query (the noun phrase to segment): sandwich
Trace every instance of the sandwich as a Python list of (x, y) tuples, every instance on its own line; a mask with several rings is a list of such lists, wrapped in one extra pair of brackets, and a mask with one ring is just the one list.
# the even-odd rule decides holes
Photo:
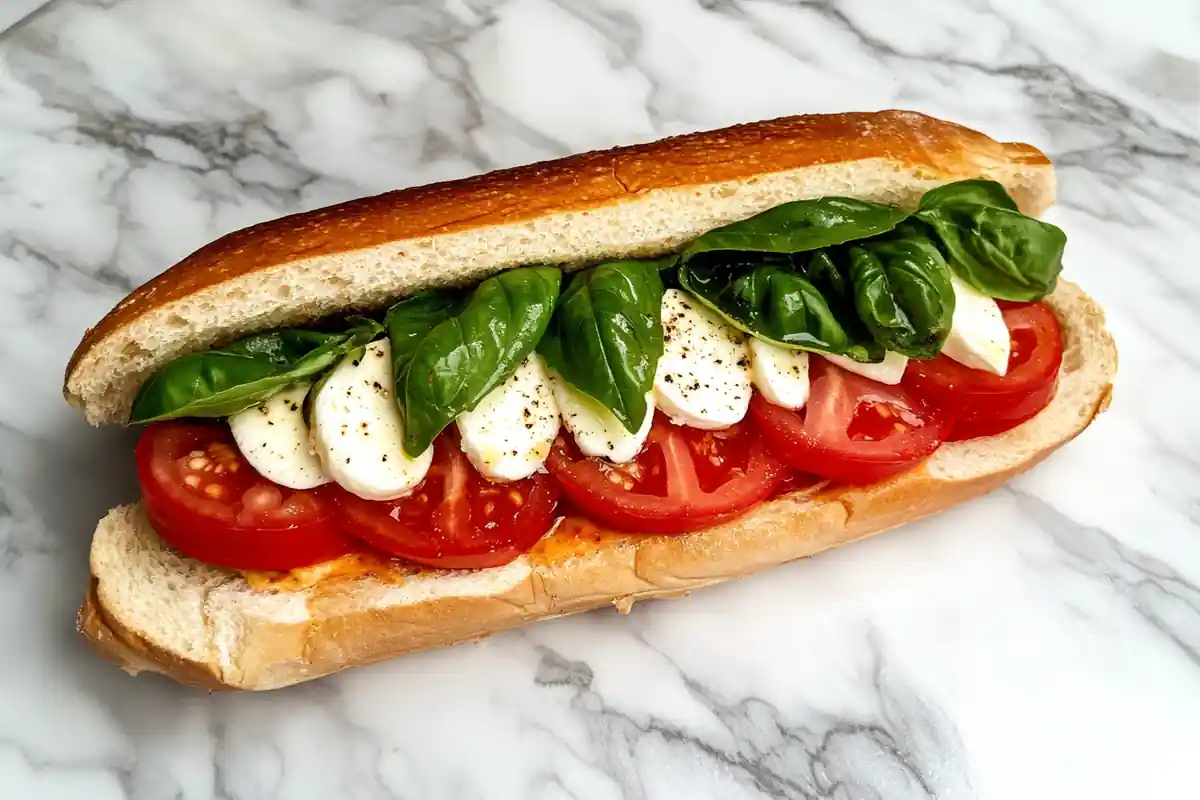
[(95, 531), (79, 632), (129, 672), (152, 671), (204, 689), (273, 689), (414, 651), (473, 640), (529, 622), (611, 605), (626, 613), (637, 599), (673, 597), (878, 533), (983, 494), (1028, 469), (1084, 430), (1109, 401), (1117, 354), (1099, 307), (1060, 274), (1067, 236), (1039, 218), (1056, 194), (1052, 164), (1041, 152), (916, 113), (884, 112), (790, 117), (598, 152), (369, 197), (264, 223), (221, 237), (134, 291), (85, 334), (66, 369), (64, 394), (91, 424), (137, 424), (136, 463), (142, 497), (107, 513)]

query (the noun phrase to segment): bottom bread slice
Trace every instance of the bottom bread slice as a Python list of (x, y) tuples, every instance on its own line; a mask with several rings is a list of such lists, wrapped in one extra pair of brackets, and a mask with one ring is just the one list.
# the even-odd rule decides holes
[(91, 583), (77, 622), (82, 634), (126, 670), (162, 672), (181, 682), (206, 688), (274, 689), (405, 653), (473, 640), (517, 625), (612, 604), (626, 612), (635, 600), (673, 596), (813, 554), (922, 517), (984, 493), (1034, 465), (1082, 431), (1107, 404), (1116, 367), (1116, 350), (1099, 308), (1079, 288), (1063, 281), (1048, 301), (1061, 321), (1065, 356), (1054, 401), (1036, 418), (999, 436), (947, 444), (916, 470), (868, 487), (817, 486), (768, 501), (733, 522), (684, 536), (615, 534), (576, 524), (560, 526), (531, 553), (504, 567), (475, 571), (399, 570), (382, 575), (331, 575), (298, 589), (255, 589), (243, 575), (192, 560), (162, 544), (139, 504), (115, 508), (98, 524), (91, 550)]

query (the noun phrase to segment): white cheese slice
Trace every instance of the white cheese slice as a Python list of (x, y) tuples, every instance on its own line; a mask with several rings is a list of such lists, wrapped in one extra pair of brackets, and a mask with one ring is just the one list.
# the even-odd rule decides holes
[(586, 456), (603, 458), (616, 463), (624, 463), (633, 460), (643, 449), (653, 421), (654, 403), (652, 393), (647, 394), (647, 414), (638, 430), (631, 433), (610, 410), (594, 399), (576, 390), (556, 375), (552, 374), (551, 381), (564, 426), (570, 431), (580, 451)]
[(1006, 375), (1010, 354), (1011, 338), (1000, 309), (995, 300), (980, 292), (953, 274), (951, 278), (955, 294), (955, 309), (952, 320), (952, 328), (942, 350), (946, 356), (968, 367), (983, 370), (999, 376)]
[(794, 410), (802, 408), (807, 401), (809, 393), (809, 357), (808, 352), (781, 347), (752, 337), (747, 340), (752, 366), (751, 372), (754, 385), (767, 401), (775, 405)]
[(738, 423), (747, 413), (752, 389), (749, 358), (744, 335), (701, 306), (699, 302), (681, 290), (669, 289), (664, 294), (661, 307), (661, 316), (664, 334), (664, 351), (657, 368), (653, 390), (656, 406), (667, 414), (674, 423), (701, 429), (723, 429)]
[(841, 368), (880, 383), (888, 385), (896, 385), (900, 384), (909, 360), (905, 355), (892, 351), (886, 351), (882, 361), (875, 363), (863, 363), (841, 356), (827, 355), (823, 357)]
[(488, 393), (473, 410), (460, 414), (457, 419), (462, 449), (476, 469), (487, 478), (497, 481), (516, 481), (529, 477), (543, 467), (560, 427), (558, 408), (545, 366), (539, 356), (531, 353), (508, 379)]
[(328, 475), (346, 490), (365, 499), (388, 500), (405, 496), (423, 480), (432, 462), (433, 447), (412, 459), (403, 449), (404, 426), (393, 392), (390, 345), (386, 338), (368, 344), (360, 358), (344, 358), (325, 379), (312, 402), (313, 440), (314, 448)]
[(257, 472), (277, 484), (297, 490), (311, 489), (330, 481), (319, 460), (310, 450), (310, 432), (304, 410), (304, 402), (311, 385), (307, 380), (277, 393), (261, 403), (229, 417), (229, 425), (240, 452)]

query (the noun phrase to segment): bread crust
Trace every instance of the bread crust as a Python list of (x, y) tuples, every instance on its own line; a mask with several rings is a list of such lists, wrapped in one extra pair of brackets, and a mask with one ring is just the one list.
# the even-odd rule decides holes
[[(1030, 181), (1028, 174), (1049, 173), (1049, 159), (1031, 145), (997, 142), (976, 131), (914, 112), (892, 111), (796, 116), (675, 137), (645, 144), (583, 154), (448, 182), (390, 192), (262, 223), (227, 235), (202, 248), (132, 292), (84, 335), (67, 366), (63, 394), (95, 423), (124, 418), (105, 405), (114, 402), (111, 391), (124, 396), (118, 403), (127, 403), (130, 389), (79, 387), (92, 382), (91, 372), (105, 368), (88, 358), (100, 345), (151, 313), (215, 287), (289, 264), (381, 248), (388, 244), (509, 225), (571, 211), (604, 209), (651, 192), (758, 179), (798, 169), (871, 160), (883, 161), (883, 170), (903, 169), (923, 180), (938, 182), (989, 174), (1005, 182), (1023, 211), (1038, 215), (1053, 199), (1052, 177)], [(136, 341), (124, 343), (138, 352)]]
[(133, 676), (142, 671), (161, 672), (182, 684), (209, 691), (235, 689), (224, 682), (213, 665), (177, 656), (164, 648), (156, 645), (111, 617), (106, 611), (97, 594), (98, 579), (93, 575), (77, 618), (77, 631), (111, 661)]
[[(676, 536), (615, 534), (597, 530), (588, 523), (560, 527), (520, 563), (528, 564), (528, 574), (490, 594), (449, 595), (418, 602), (380, 604), (376, 597), (390, 588), (372, 578), (324, 581), (303, 591), (307, 610), (302, 621), (237, 616), (238, 639), (225, 645), (228, 657), (202, 662), (166, 651), (148, 631), (135, 631), (117, 620), (106, 599), (104, 574), (95, 576), (80, 616), (80, 633), (128, 671), (158, 671), (186, 684), (207, 688), (272, 689), (410, 652), (472, 640), (525, 623), (613, 604), (626, 612), (635, 600), (674, 596), (803, 557), (919, 519), (985, 493), (1035, 465), (1081, 432), (1108, 404), (1116, 368), (1116, 350), (1099, 308), (1080, 289), (1062, 281), (1048, 301), (1062, 324), (1065, 354), (1058, 390), (1050, 406), (1031, 421), (999, 436), (944, 445), (920, 468), (866, 488), (820, 485), (763, 503), (735, 521), (708, 530)], [(155, 537), (140, 514), (141, 535)], [(241, 599), (262, 595), (244, 587)]]

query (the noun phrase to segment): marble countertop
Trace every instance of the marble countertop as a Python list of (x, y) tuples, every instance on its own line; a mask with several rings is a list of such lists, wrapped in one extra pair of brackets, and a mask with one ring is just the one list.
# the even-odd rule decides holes
[[(1200, 27), (1189, 3), (889, 3), (750, 0), (455, 0), (446, 4), (373, 0), (97, 0), (55, 3), (0, 38), (0, 642), (0, 796), (18, 798), (579, 798), (1158, 798), (1195, 792), (1200, 776), (1200, 361), (1191, 348), (1200, 338)], [(82, 332), (131, 288), (215, 236), (265, 218), (365, 194), (593, 148), (782, 114), (886, 107), (914, 108), (1043, 148), (1057, 161), (1061, 200), (1048, 217), (1070, 233), (1066, 272), (1106, 306), (1123, 362), (1111, 411), (1047, 463), (986, 498), (899, 531), (678, 601), (639, 605), (629, 617), (599, 611), (265, 695), (202, 695), (153, 677), (130, 679), (88, 650), (73, 632), (93, 525), (107, 507), (135, 497), (130, 432), (90, 429), (61, 401), (61, 369)]]

